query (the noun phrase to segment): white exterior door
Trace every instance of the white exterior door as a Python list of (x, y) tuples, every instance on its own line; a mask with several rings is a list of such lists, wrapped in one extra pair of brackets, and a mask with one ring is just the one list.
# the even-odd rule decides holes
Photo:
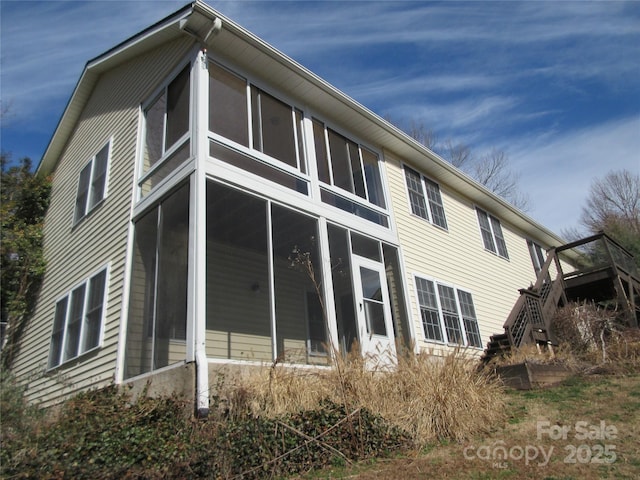
[(396, 357), (394, 336), (386, 277), (383, 264), (369, 259), (353, 255), (352, 260), (359, 337), (363, 355), (367, 358), (367, 362), (372, 366), (388, 366), (396, 363)]

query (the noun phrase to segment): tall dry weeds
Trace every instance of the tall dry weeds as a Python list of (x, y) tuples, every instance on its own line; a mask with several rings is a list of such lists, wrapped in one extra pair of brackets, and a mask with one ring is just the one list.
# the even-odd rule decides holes
[(417, 445), (424, 445), (437, 439), (446, 439), (460, 441), (490, 430), (504, 421), (504, 404), (501, 385), (495, 378), (477, 370), (477, 360), (458, 350), (440, 358), (425, 354), (400, 357), (395, 368), (378, 366), (356, 354), (344, 358), (338, 355), (332, 369), (297, 368), (283, 365), (264, 366), (221, 387), (220, 396), (228, 399), (231, 415), (248, 413), (252, 415), (270, 417), (317, 408), (326, 399), (345, 406), (347, 410), (365, 408), (409, 434)]

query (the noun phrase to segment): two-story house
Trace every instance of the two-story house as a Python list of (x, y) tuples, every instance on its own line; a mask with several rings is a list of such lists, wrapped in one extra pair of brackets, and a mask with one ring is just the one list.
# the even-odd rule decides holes
[(400, 348), (439, 353), (459, 344), (480, 353), (491, 334), (500, 330), (521, 289), (534, 282), (544, 248), (563, 243), (559, 238), (366, 108), (204, 3), (197, 0), (87, 63), (39, 166), (39, 173), (54, 175), (51, 200), (45, 223), (45, 255), (49, 263), (35, 313), (22, 338), (13, 371), (28, 384), (27, 397), (48, 406), (82, 389), (159, 378), (191, 387), (199, 412), (207, 412), (211, 372), (220, 364), (255, 365), (274, 362), (327, 368), (333, 355), (358, 345), (362, 354), (391, 365)]

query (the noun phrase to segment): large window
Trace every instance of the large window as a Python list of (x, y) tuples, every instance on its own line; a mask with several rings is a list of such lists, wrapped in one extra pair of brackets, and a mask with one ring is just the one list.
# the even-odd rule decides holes
[(76, 199), (74, 217), (74, 222), (77, 223), (96, 207), (106, 196), (107, 172), (109, 162), (110, 148), (109, 142), (85, 165), (80, 174)]
[(187, 311), (189, 224), (189, 185), (185, 184), (138, 220), (135, 225), (135, 239), (130, 291), (128, 325), (127, 329), (125, 369), (127, 378), (185, 360), (186, 356), (185, 341), (186, 337)]
[(76, 287), (59, 300), (56, 304), (53, 329), (50, 347), (48, 366), (52, 368), (77, 357), (99, 346), (101, 338), (106, 290), (107, 269), (105, 268)]
[(434, 341), (482, 348), (482, 342), (472, 297), (470, 293), (451, 286), (445, 285), (421, 277), (415, 277), (417, 295), (422, 321), (425, 339)]
[(442, 200), (439, 185), (431, 180), (424, 177), (409, 167), (404, 166), (405, 176), (412, 213), (446, 230), (447, 224)]
[(322, 201), (381, 225), (388, 227), (388, 218), (384, 212), (386, 207), (380, 171), (378, 155), (344, 136), (336, 132), (317, 119), (313, 119), (313, 131), (319, 181), (326, 185), (322, 187)]
[(144, 147), (143, 162), (140, 183), (143, 195), (147, 193), (164, 179), (190, 156), (190, 143), (189, 139), (190, 123), (190, 65), (186, 65), (144, 108)]
[[(307, 173), (306, 161), (304, 151), (303, 124), (303, 115), (300, 110), (278, 99), (255, 86), (250, 84), (247, 80), (214, 62), (209, 62), (209, 130), (214, 134), (211, 149), (212, 156), (282, 184), (281, 174), (277, 173), (262, 175), (266, 172), (255, 165), (257, 160), (294, 175)], [(228, 148), (235, 149), (240, 153), (251, 156), (251, 162), (243, 161)], [(284, 182), (285, 186), (296, 188), (294, 183)], [(224, 143), (227, 148), (221, 147), (219, 143)], [(307, 188), (302, 192), (307, 194)]]
[(476, 208), (481, 233), (484, 245), (486, 249), (504, 258), (508, 259), (508, 253), (500, 222), (497, 218), (491, 215), (479, 208)]
[(318, 165), (318, 174), (321, 182), (332, 185), (366, 200), (370, 203), (385, 209), (385, 202), (379, 168), (377, 155), (324, 125), (321, 121), (314, 119), (314, 135), (316, 147), (316, 157)]
[(207, 286), (206, 350), (209, 357), (270, 362), (274, 360), (299, 363), (326, 363), (328, 359), (326, 349), (327, 341), (326, 316), (322, 285), (322, 269), (318, 241), (318, 223), (316, 219), (260, 198), (214, 182), (207, 183)]

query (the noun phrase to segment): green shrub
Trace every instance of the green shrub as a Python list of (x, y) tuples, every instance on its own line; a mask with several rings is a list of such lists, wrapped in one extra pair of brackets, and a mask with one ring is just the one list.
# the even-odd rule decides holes
[[(365, 409), (348, 412), (341, 406), (326, 401), (316, 409), (270, 419), (246, 415), (223, 422), (196, 420), (184, 414), (188, 409), (183, 400), (175, 397), (155, 398), (141, 397), (132, 403), (126, 393), (115, 387), (81, 393), (64, 403), (55, 418), (45, 420), (41, 412), (24, 404), (20, 390), (3, 389), (2, 405), (3, 421), (1, 478), (72, 479), (104, 479), (227, 478), (234, 475), (255, 479), (302, 472), (340, 462), (344, 463), (390, 453), (410, 444), (405, 435)], [(32, 408), (37, 414), (38, 421), (26, 421), (32, 417), (20, 415)]]

